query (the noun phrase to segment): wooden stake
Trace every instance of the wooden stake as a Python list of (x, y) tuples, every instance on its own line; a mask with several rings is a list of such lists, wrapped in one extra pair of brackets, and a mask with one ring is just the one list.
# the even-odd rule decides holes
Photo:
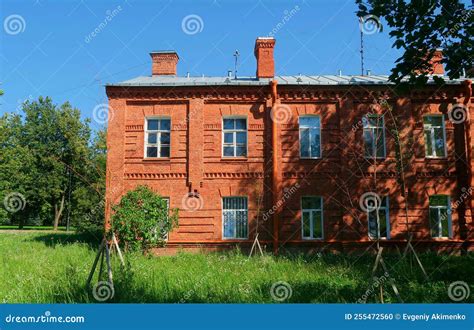
[(119, 258), (121, 262), (122, 266), (125, 266), (124, 259), (119, 246), (117, 240), (115, 236), (115, 234), (113, 234), (112, 238), (113, 244), (114, 244), (118, 254)]
[(96, 268), (97, 266), (98, 261), (103, 251), (105, 240), (102, 240), (101, 244), (100, 245), (95, 259), (90, 273), (87, 282), (87, 286), (91, 285), (90, 284)]

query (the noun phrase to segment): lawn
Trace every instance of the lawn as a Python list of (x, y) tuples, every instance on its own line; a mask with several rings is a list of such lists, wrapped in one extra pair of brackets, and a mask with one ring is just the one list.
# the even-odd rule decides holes
[[(326, 255), (309, 257), (297, 256), (274, 257), (270, 255), (250, 258), (236, 251), (231, 253), (199, 255), (182, 253), (171, 257), (154, 257), (128, 253), (125, 257), (128, 266), (120, 268), (117, 258), (113, 257), (114, 271), (115, 295), (111, 302), (168, 302), (172, 303), (203, 302), (240, 302), (269, 303), (276, 302), (271, 293), (272, 284), (282, 281), (290, 285), (275, 294), (292, 292), (286, 302), (330, 302), (355, 303), (365, 295), (368, 302), (380, 302), (380, 288), (370, 280), (371, 268), (375, 259), (374, 255), (354, 256)], [(0, 232), (0, 302), (9, 303), (79, 303), (96, 302), (91, 292), (85, 285), (97, 248), (97, 242), (91, 242), (77, 234), (41, 232), (7, 232)], [(422, 254), (420, 257), (430, 277), (429, 283), (425, 281), (421, 272), (414, 261), (409, 259), (400, 260), (399, 256), (384, 256), (402, 298), (406, 302), (452, 302), (448, 296), (448, 286), (455, 281), (465, 281), (473, 292), (474, 257), (470, 256), (437, 256), (433, 254)], [(385, 302), (397, 302), (388, 280), (379, 277)], [(474, 302), (472, 295), (462, 302)]]

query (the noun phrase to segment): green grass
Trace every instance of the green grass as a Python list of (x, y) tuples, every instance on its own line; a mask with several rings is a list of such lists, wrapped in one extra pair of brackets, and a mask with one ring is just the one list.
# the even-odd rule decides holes
[[(353, 256), (329, 255), (310, 257), (295, 256), (279, 257), (267, 256), (250, 258), (235, 251), (225, 254), (204, 254), (196, 255), (181, 253), (172, 257), (156, 257), (133, 254), (126, 254), (127, 266), (122, 269), (113, 257), (115, 290), (114, 302), (236, 302), (269, 303), (274, 302), (270, 293), (271, 285), (280, 280), (290, 284), (293, 294), (286, 302), (337, 302), (348, 303), (357, 302), (369, 288), (374, 288), (366, 302), (379, 302), (379, 287), (372, 287), (369, 279), (375, 255)], [(88, 242), (85, 237), (75, 234), (59, 233), (5, 232), (0, 234), (0, 302), (13, 303), (74, 303), (95, 302), (90, 289), (84, 286), (96, 252), (97, 242)], [(420, 271), (413, 260), (399, 261), (399, 257), (388, 255), (384, 257), (401, 295), (405, 302), (451, 302), (446, 291), (451, 282), (460, 280), (468, 283), (473, 293), (474, 259), (470, 256), (437, 256), (433, 254), (421, 254), (421, 259), (430, 276), (430, 281), (426, 284)], [(384, 302), (397, 302), (388, 281), (383, 281)], [(472, 296), (463, 302), (473, 302)]]
[[(43, 231), (53, 230), (53, 226), (29, 226), (31, 225), (25, 226), (21, 229), (19, 229), (18, 225), (0, 225), (0, 230), (45, 230)], [(58, 229), (60, 231), (66, 231), (66, 227), (64, 226), (59, 226)], [(70, 229), (73, 230), (73, 228)]]

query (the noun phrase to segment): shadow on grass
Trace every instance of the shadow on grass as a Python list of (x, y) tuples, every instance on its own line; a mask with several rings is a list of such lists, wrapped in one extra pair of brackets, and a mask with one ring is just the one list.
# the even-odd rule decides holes
[(54, 248), (58, 245), (66, 245), (78, 243), (82, 243), (86, 244), (91, 248), (97, 248), (100, 242), (100, 239), (94, 236), (89, 234), (69, 233), (51, 233), (47, 234), (42, 234), (36, 235), (30, 239), (33, 241), (45, 243), (46, 246)]

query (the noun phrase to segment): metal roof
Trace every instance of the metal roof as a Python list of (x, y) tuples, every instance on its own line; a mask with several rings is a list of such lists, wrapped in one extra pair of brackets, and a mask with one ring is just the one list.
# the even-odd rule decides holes
[[(258, 79), (254, 77), (239, 77), (236, 79), (227, 76), (215, 77), (185, 77), (169, 75), (158, 75), (154, 76), (142, 76), (121, 82), (107, 84), (107, 86), (121, 86), (125, 87), (130, 86), (142, 87), (163, 86), (256, 86), (261, 86), (268, 85), (271, 80), (276, 79), (279, 85), (316, 85), (320, 86), (331, 85), (385, 85), (394, 83), (388, 81), (388, 75), (323, 75), (311, 76), (307, 75), (287, 76), (275, 76), (275, 78), (262, 78)], [(448, 80), (445, 76), (445, 80), (447, 84), (457, 84), (461, 83), (463, 79)], [(427, 84), (434, 83), (433, 77), (430, 77)]]

